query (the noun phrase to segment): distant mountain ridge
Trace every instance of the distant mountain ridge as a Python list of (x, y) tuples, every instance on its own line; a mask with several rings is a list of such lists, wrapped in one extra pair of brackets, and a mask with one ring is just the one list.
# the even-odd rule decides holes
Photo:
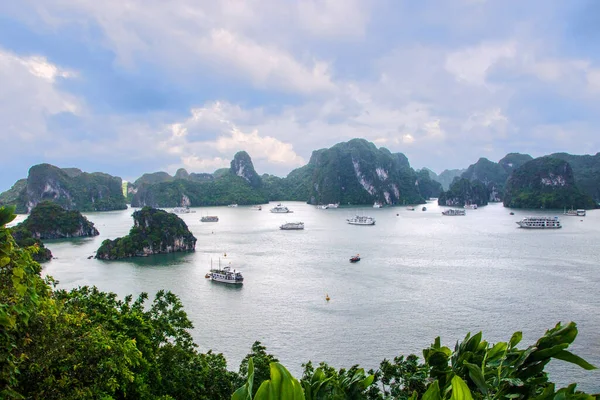
[[(534, 159), (529, 154), (509, 153), (497, 162), (482, 158), (465, 169), (444, 170), (439, 176), (427, 168), (415, 171), (404, 153), (393, 153), (363, 139), (353, 139), (330, 147), (313, 151), (308, 164), (292, 171), (284, 178), (267, 174), (259, 175), (254, 168), (250, 155), (244, 151), (237, 152), (228, 168), (221, 168), (212, 173), (190, 173), (181, 167), (173, 176), (163, 171), (144, 174), (132, 183), (128, 181), (125, 188), (127, 199), (134, 207), (152, 206), (159, 207), (223, 205), (234, 203), (241, 204), (258, 204), (270, 201), (304, 201), (310, 204), (339, 203), (343, 205), (371, 204), (377, 202), (390, 205), (423, 203), (426, 198), (437, 197), (443, 199), (439, 204), (457, 205), (461, 202), (475, 202), (479, 205), (505, 200), (505, 188), (510, 177)], [(88, 174), (76, 168), (59, 169), (46, 163), (31, 167), (28, 179), (18, 180), (10, 190), (0, 194), (0, 204), (16, 204), (18, 212), (27, 212), (42, 199), (55, 201), (65, 208), (83, 211), (99, 211), (125, 208), (123, 193), (119, 190), (120, 178), (100, 173)], [(556, 152), (548, 157), (565, 161), (571, 166), (575, 185), (582, 193), (590, 196), (600, 204), (600, 154), (579, 156)]]
[(0, 194), (0, 205), (15, 205), (17, 213), (28, 213), (39, 203), (46, 200), (53, 201), (68, 210), (87, 211), (105, 211), (123, 209), (127, 208), (122, 189), (122, 182), (121, 178), (98, 172), (92, 173), (87, 173), (75, 168), (62, 169), (49, 164), (41, 164), (31, 166), (27, 179), (18, 180), (9, 191)]

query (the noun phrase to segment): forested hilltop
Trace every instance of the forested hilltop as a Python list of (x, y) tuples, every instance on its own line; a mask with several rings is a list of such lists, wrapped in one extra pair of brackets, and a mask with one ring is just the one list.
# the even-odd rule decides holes
[(503, 202), (504, 206), (514, 208), (596, 208), (600, 201), (600, 153), (595, 156), (577, 156), (560, 153), (534, 159), (528, 154), (509, 153), (497, 163), (482, 157), (459, 176), (455, 178), (447, 191), (441, 194), (438, 200), (439, 205), (459, 206), (465, 204), (485, 205), (489, 202)]
[(348, 142), (340, 143), (331, 148), (314, 151), (308, 164), (291, 172), (284, 178), (266, 174), (260, 176), (256, 173), (250, 156), (245, 152), (238, 152), (232, 161), (229, 169), (219, 170), (212, 174), (194, 174), (180, 168), (174, 177), (165, 172), (145, 174), (128, 187), (131, 204), (136, 207), (145, 206), (162, 207), (265, 203), (271, 200), (288, 200), (303, 201), (313, 204), (339, 203), (344, 205), (351, 204), (371, 204), (375, 201), (390, 205), (423, 203), (426, 198), (437, 196), (442, 187), (426, 173), (418, 173), (411, 168), (407, 158), (402, 153), (392, 153), (384, 148), (377, 148), (374, 144), (362, 139), (354, 139)]
[[(436, 196), (441, 205), (461, 206), (465, 203), (484, 205), (490, 202), (501, 202), (510, 207), (544, 208), (550, 204), (559, 208), (581, 206), (589, 209), (600, 203), (600, 154), (582, 156), (559, 153), (546, 156), (569, 163), (576, 190), (585, 196), (586, 201), (572, 190), (557, 187), (556, 202), (542, 201), (543, 196), (531, 195), (531, 188), (542, 188), (537, 180), (539, 174), (529, 174), (521, 170), (534, 158), (527, 154), (509, 153), (497, 162), (482, 158), (464, 169), (445, 170), (439, 175), (426, 168), (414, 171), (404, 153), (393, 153), (363, 139), (353, 139), (327, 148), (313, 151), (308, 164), (292, 171), (284, 178), (267, 174), (259, 175), (255, 169), (250, 155), (243, 151), (236, 153), (228, 168), (220, 169), (212, 173), (191, 173), (181, 168), (173, 175), (163, 171), (144, 174), (134, 182), (128, 182), (123, 189), (121, 178), (99, 173), (89, 174), (74, 168), (61, 169), (47, 164), (32, 166), (27, 179), (18, 180), (10, 190), (0, 194), (0, 205), (15, 205), (20, 213), (29, 212), (39, 201), (48, 200), (56, 202), (65, 208), (83, 211), (101, 211), (126, 208), (125, 199), (134, 207), (214, 206), (232, 204), (248, 205), (265, 203), (269, 201), (302, 201), (312, 204), (368, 205), (377, 202), (388, 205), (417, 204)], [(527, 190), (528, 201), (506, 201), (506, 187), (511, 176), (520, 173), (520, 186), (511, 186), (510, 198), (523, 198)]]
[(75, 168), (68, 168), (62, 169), (49, 164), (40, 164), (31, 167), (27, 179), (18, 180), (10, 190), (0, 194), (0, 205), (14, 205), (18, 213), (28, 213), (39, 203), (46, 200), (54, 202), (68, 210), (87, 211), (104, 211), (126, 209), (126, 202), (123, 194), (121, 178), (102, 173), (87, 173)]
[(129, 295), (120, 301), (115, 294), (102, 292), (95, 287), (80, 287), (69, 291), (52, 289), (51, 280), (42, 279), (40, 265), (31, 258), (31, 249), (17, 246), (5, 225), (15, 218), (14, 208), (0, 207), (0, 361), (0, 399), (40, 398), (47, 399), (236, 399), (366, 399), (373, 400), (396, 399), (594, 399), (592, 395), (578, 392), (575, 385), (560, 389), (552, 383), (544, 369), (551, 359), (563, 360), (589, 370), (596, 368), (567, 350), (578, 334), (576, 324), (557, 325), (548, 331), (534, 344), (525, 348), (518, 347), (523, 334), (516, 332), (508, 341), (491, 344), (483, 340), (481, 333), (467, 336), (452, 349), (442, 346), (438, 337), (424, 350), (422, 359), (414, 355), (400, 356), (383, 360), (378, 369), (366, 371), (357, 365), (349, 369), (337, 369), (324, 363), (315, 366), (309, 361), (304, 364), (304, 372), (299, 379), (292, 376), (284, 366), (257, 341), (235, 372), (230, 370), (223, 354), (201, 353), (189, 334), (193, 327), (178, 297), (171, 292), (159, 291), (150, 303), (145, 292), (136, 299)]

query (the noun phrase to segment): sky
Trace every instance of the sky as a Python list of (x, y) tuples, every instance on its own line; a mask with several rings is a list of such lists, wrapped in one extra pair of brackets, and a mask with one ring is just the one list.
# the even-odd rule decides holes
[(406, 154), (414, 168), (428, 167), (438, 173), (447, 168), (464, 168), (483, 157), (497, 161), (509, 152), (529, 153), (534, 157), (561, 151), (577, 154), (596, 154), (600, 149), (600, 2), (593, 0), (362, 0), (21, 0), (0, 2), (0, 191), (6, 190), (33, 165), (45, 162), (62, 167), (76, 167), (88, 172), (101, 171), (133, 181), (144, 172), (163, 171), (174, 173), (180, 166), (191, 172), (210, 172), (228, 165), (236, 151), (245, 150), (251, 155), (257, 172), (283, 176), (308, 162), (312, 151), (355, 138), (364, 138), (381, 147)]

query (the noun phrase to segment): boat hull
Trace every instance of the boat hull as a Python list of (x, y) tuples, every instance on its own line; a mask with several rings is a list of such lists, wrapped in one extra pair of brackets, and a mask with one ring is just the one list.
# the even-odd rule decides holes
[(227, 279), (212, 275), (211, 276), (211, 281), (216, 282), (234, 285), (239, 285), (243, 284), (243, 279), (239, 280), (240, 279)]

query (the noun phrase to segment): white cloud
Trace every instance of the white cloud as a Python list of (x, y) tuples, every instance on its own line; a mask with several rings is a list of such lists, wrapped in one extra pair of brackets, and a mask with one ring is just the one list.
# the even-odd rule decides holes
[(47, 126), (48, 118), (61, 113), (78, 113), (82, 111), (83, 104), (81, 100), (61, 90), (57, 84), (57, 78), (67, 78), (74, 76), (73, 72), (67, 71), (39, 56), (20, 56), (0, 48), (0, 81), (2, 85), (0, 92), (0, 120), (2, 124), (3, 133), (0, 137), (0, 143), (10, 140), (11, 144), (22, 140), (29, 143), (29, 151), (41, 150), (47, 145), (46, 141), (49, 137)]
[(457, 80), (475, 85), (486, 85), (486, 77), (495, 64), (504, 59), (514, 58), (517, 52), (516, 45), (513, 41), (496, 43), (485, 43), (455, 51), (447, 55), (445, 65), (446, 70), (455, 76)]

